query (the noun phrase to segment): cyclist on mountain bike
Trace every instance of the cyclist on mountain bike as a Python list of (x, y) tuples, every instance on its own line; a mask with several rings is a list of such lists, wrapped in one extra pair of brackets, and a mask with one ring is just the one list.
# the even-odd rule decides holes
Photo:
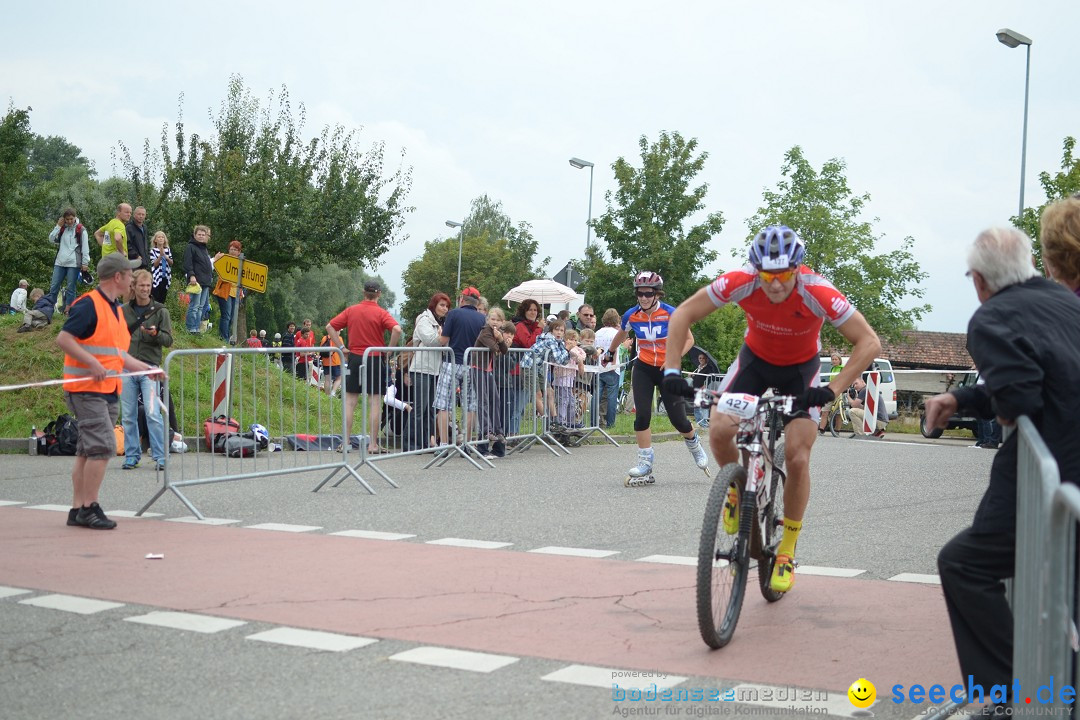
[(627, 486), (640, 485), (653, 482), (652, 470), (654, 457), (651, 445), (651, 415), (655, 390), (659, 387), (662, 400), (672, 425), (682, 434), (687, 447), (699, 468), (707, 471), (708, 457), (693, 427), (687, 418), (684, 404), (679, 396), (661, 387), (665, 357), (677, 367), (682, 357), (694, 344), (693, 336), (684, 328), (681, 342), (671, 346), (679, 351), (668, 353), (668, 323), (674, 307), (661, 301), (663, 294), (663, 278), (655, 272), (643, 271), (634, 278), (634, 287), (638, 304), (627, 310), (622, 317), (619, 330), (607, 349), (604, 361), (609, 363), (632, 329), (637, 339), (638, 355), (634, 362), (631, 382), (636, 411), (634, 426), (639, 451), (637, 465), (628, 471)]
[[(734, 302), (744, 310), (748, 325), (743, 346), (724, 377), (720, 390), (758, 395), (773, 387), (781, 394), (800, 396), (795, 413), (784, 417), (787, 475), (784, 492), (784, 531), (770, 583), (774, 591), (785, 592), (792, 588), (795, 550), (810, 491), (809, 460), (821, 407), (834, 401), (837, 393), (847, 388), (880, 352), (880, 341), (865, 319), (831, 283), (801, 263), (805, 253), (804, 243), (790, 227), (769, 226), (752, 239), (746, 266), (724, 273), (678, 306), (669, 323), (668, 340), (677, 346), (685, 341), (691, 325), (723, 305)], [(825, 318), (853, 345), (847, 365), (829, 380), (827, 387), (819, 387), (820, 361), (820, 332)], [(719, 466), (740, 461), (734, 441), (739, 419), (713, 410), (710, 422), (710, 446)], [(665, 363), (663, 387), (669, 394), (693, 395), (679, 374), (679, 358), (670, 356)], [(724, 526), (729, 533), (738, 532), (737, 492), (732, 491), (725, 509)]]

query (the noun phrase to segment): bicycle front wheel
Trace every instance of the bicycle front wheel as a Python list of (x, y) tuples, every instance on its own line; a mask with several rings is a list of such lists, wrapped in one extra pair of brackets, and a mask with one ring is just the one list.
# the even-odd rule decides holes
[(828, 420), (828, 425), (832, 435), (835, 437), (840, 437), (841, 433), (844, 430), (845, 418), (841, 408), (835, 408), (830, 414)]
[(771, 589), (771, 577), (778, 547), (783, 535), (784, 515), (784, 478), (783, 473), (785, 454), (785, 445), (782, 440), (773, 450), (773, 462), (771, 467), (766, 469), (769, 485), (768, 501), (761, 509), (761, 521), (764, 531), (761, 556), (758, 562), (758, 573), (760, 590), (764, 598), (771, 603), (781, 599), (785, 594)]
[[(755, 518), (754, 493), (742, 492), (746, 479), (746, 469), (736, 463), (730, 463), (720, 469), (710, 491), (703, 523), (699, 547), (697, 574), (697, 610), (700, 634), (705, 643), (714, 650), (724, 647), (732, 638), (744, 598), (749, 568), (750, 531)], [(725, 529), (722, 522), (728, 490), (733, 484), (738, 494), (739, 530), (731, 535)]]

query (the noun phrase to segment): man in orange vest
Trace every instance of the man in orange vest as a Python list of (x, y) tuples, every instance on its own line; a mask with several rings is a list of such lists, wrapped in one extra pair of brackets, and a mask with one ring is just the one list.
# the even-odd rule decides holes
[[(117, 455), (114, 429), (119, 413), (120, 374), (125, 370), (136, 372), (156, 369), (128, 354), (130, 335), (116, 300), (131, 286), (132, 270), (141, 266), (141, 260), (129, 260), (124, 253), (112, 253), (102, 258), (97, 265), (98, 287), (75, 300), (56, 342), (64, 352), (65, 403), (78, 422), (79, 433), (72, 479), (73, 485), (73, 506), (69, 511), (67, 525), (97, 529), (113, 529), (117, 524), (105, 515), (98, 502), (98, 495), (109, 459)], [(158, 380), (164, 379), (164, 373), (159, 369), (148, 377)]]

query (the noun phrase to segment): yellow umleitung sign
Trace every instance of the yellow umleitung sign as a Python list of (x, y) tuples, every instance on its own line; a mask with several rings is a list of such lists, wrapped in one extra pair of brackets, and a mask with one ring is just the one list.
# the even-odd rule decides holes
[[(268, 272), (268, 267), (263, 264), (249, 260), (245, 258), (243, 262), (243, 279), (240, 286), (250, 290), (261, 293), (265, 293), (267, 284)], [(221, 279), (236, 285), (238, 279), (239, 259), (231, 255), (224, 254), (214, 263), (214, 267)]]

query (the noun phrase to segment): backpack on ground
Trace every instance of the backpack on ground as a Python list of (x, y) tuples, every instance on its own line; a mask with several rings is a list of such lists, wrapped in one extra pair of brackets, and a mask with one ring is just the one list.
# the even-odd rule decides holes
[(67, 414), (60, 414), (56, 420), (49, 423), (44, 430), (45, 455), (54, 456), (75, 456), (78, 438), (78, 428), (76, 419)]
[[(235, 419), (226, 417), (222, 415), (208, 419), (204, 423), (204, 436), (207, 448), (210, 448), (214, 452), (224, 453), (224, 439), (231, 435), (240, 433), (240, 423)], [(220, 435), (221, 439), (217, 439)]]

